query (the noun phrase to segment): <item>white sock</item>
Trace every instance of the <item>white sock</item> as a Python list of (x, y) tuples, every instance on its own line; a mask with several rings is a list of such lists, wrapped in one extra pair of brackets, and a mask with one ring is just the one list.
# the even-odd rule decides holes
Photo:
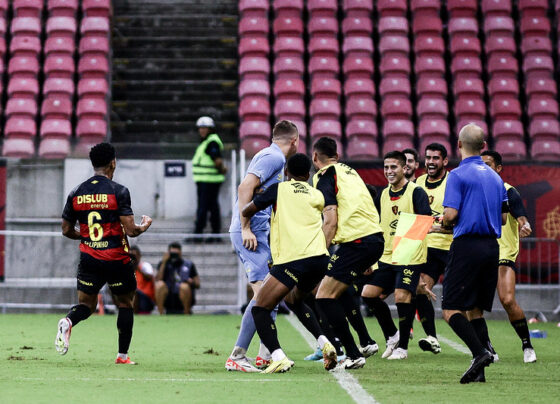
[(274, 361), (278, 361), (282, 360), (287, 357), (286, 356), (282, 349), (278, 349), (271, 353), (272, 359)]
[(120, 359), (125, 360), (128, 358), (128, 354), (126, 353), (122, 354), (124, 353), (118, 353), (118, 356), (116, 356)]
[(268, 360), (271, 358), (271, 354), (264, 344), (261, 341), (260, 346), (258, 356), (264, 359)]
[(230, 356), (233, 359), (240, 359), (246, 356), (246, 349), (245, 349), (241, 347), (235, 346)]
[(320, 349), (323, 349), (324, 345), (330, 341), (323, 335), (320, 335), (317, 340)]

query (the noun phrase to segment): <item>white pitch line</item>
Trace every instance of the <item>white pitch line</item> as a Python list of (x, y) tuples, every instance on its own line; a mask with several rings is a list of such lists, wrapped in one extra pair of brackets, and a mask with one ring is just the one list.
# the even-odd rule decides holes
[[(361, 404), (367, 403), (368, 404), (380, 404), (372, 396), (365, 391), (356, 378), (346, 371), (342, 370), (343, 371), (333, 371), (328, 373), (333, 375), (339, 384), (350, 396), (356, 403)], [(312, 349), (316, 349), (317, 343), (315, 340), (303, 326), (292, 314), (285, 317), (290, 323), (301, 335)]]
[(469, 349), (463, 345), (459, 343), (453, 341), (445, 337), (444, 337), (440, 334), (438, 334), (438, 339), (443, 342), (450, 346), (454, 349), (462, 353), (469, 355), (471, 355), (471, 353)]

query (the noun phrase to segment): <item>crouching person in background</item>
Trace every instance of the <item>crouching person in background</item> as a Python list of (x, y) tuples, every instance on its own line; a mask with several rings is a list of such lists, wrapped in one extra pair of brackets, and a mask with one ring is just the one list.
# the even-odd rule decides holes
[(137, 283), (137, 288), (134, 303), (134, 311), (138, 314), (150, 314), (155, 306), (155, 275), (154, 270), (151, 264), (145, 261), (142, 261), (142, 255), (138, 246), (131, 246), (128, 253), (130, 254), (135, 266), (135, 271)]

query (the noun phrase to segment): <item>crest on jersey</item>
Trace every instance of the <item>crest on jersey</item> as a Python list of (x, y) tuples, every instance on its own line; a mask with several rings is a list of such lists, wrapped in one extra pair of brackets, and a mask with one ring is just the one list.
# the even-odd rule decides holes
[(429, 195), (429, 203), (431, 206), (434, 200), (434, 196), (433, 195)]
[(397, 215), (398, 213), (398, 206), (392, 206), (392, 211), (394, 215)]

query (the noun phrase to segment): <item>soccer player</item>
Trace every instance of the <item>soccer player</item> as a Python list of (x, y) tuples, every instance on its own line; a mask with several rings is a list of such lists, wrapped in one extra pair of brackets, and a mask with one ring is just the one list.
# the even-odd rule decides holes
[[(411, 263), (405, 266), (392, 264), (393, 240), (399, 217), (402, 212), (424, 215), (431, 215), (431, 210), (426, 192), (414, 182), (410, 182), (405, 176), (406, 164), (406, 156), (400, 150), (387, 153), (384, 157), (384, 174), (390, 184), (382, 192), (378, 200), (378, 206), (385, 242), (383, 255), (379, 261), (379, 267), (368, 280), (362, 292), (362, 296), (365, 303), (372, 308), (386, 336), (390, 336), (387, 340), (387, 348), (381, 357), (393, 360), (406, 359), (411, 326), (414, 320), (415, 308), (411, 301), (417, 289), (423, 264), (427, 261), (427, 244), (425, 240), (412, 259)], [(377, 300), (382, 296), (387, 296), (394, 292), (399, 319), (399, 328), (397, 331), (387, 306), (382, 312), (378, 309), (382, 306)]]
[[(324, 199), (322, 193), (307, 184), (311, 162), (305, 154), (296, 154), (287, 161), (287, 175), (288, 181), (271, 185), (265, 192), (259, 194), (241, 211), (244, 217), (250, 218), (257, 212), (272, 206), (270, 240), (273, 265), (269, 275), (265, 279), (256, 297), (256, 302), (252, 309), (252, 313), (259, 336), (272, 355), (272, 361), (263, 373), (282, 373), (288, 371), (294, 364), (284, 353), (279, 344), (275, 324), (271, 316), (272, 311), (286, 296), (291, 305), (303, 304), (304, 296), (316, 287), (325, 274), (329, 258), (322, 226), (322, 213), (324, 206)], [(310, 322), (303, 318), (312, 332), (324, 354), (326, 362), (336, 362), (336, 351), (322, 332), (316, 319)]]
[[(118, 353), (115, 364), (135, 364), (127, 355), (132, 336), (133, 322), (133, 300), (137, 286), (133, 264), (130, 257), (127, 236), (136, 237), (145, 232), (151, 225), (153, 219), (144, 215), (140, 225), (135, 225), (129, 191), (126, 187), (112, 181), (116, 165), (115, 147), (107, 143), (100, 143), (90, 150), (89, 156), (94, 169), (94, 176), (79, 185), (69, 194), (62, 216), (62, 234), (71, 239), (80, 240), (80, 259), (77, 276), (78, 304), (71, 308), (66, 317), (59, 320), (55, 348), (62, 356), (68, 352), (71, 329), (81, 321), (87, 319), (96, 309), (98, 292), (104, 284), (108, 283), (118, 309), (117, 326), (119, 335), (118, 340)], [(74, 227), (79, 222), (79, 231)]]
[[(255, 296), (251, 301), (244, 312), (238, 337), (233, 350), (226, 362), (225, 367), (228, 371), (259, 372), (257, 368), (251, 364), (246, 355), (247, 350), (256, 331), (253, 319), (252, 312), (256, 297), (263, 281), (268, 273), (271, 256), (268, 238), (270, 226), (269, 222), (271, 211), (270, 207), (255, 214), (251, 219), (242, 216), (241, 211), (253, 198), (255, 194), (263, 192), (272, 185), (283, 181), (286, 159), (296, 153), (299, 139), (297, 127), (291, 121), (281, 120), (274, 126), (272, 134), (272, 144), (255, 155), (250, 163), (245, 177), (238, 188), (238, 199), (232, 216), (232, 220), (229, 231), (231, 240), (237, 254), (245, 270), (250, 284)], [(268, 365), (270, 358), (270, 354), (262, 342), (256, 363), (259, 367)], [(276, 311), (271, 314), (275, 315)]]
[[(416, 184), (423, 188), (427, 194), (430, 204), (431, 212), (434, 217), (440, 217), (443, 213), (443, 201), (448, 175), (446, 168), (448, 164), (447, 152), (446, 147), (438, 143), (432, 143), (425, 147), (425, 161), (426, 173), (416, 180)], [(426, 288), (431, 290), (444, 271), (447, 264), (449, 249), (453, 238), (451, 232), (439, 231), (442, 226), (435, 225), (435, 230), (427, 235), (427, 262), (422, 269), (421, 278), (426, 284)], [(418, 343), (421, 349), (436, 354), (441, 353), (441, 347), (437, 338), (435, 323), (435, 314), (433, 306), (428, 295), (417, 291), (416, 306), (420, 320), (427, 337), (420, 339)]]
[[(531, 342), (526, 318), (524, 313), (516, 301), (515, 297), (516, 269), (515, 262), (519, 253), (519, 237), (528, 237), (532, 232), (525, 208), (518, 191), (508, 183), (504, 183), (507, 192), (509, 211), (506, 224), (502, 226), (502, 234), (498, 241), (500, 251), (497, 288), (499, 299), (507, 314), (512, 325), (522, 342), (522, 349), (524, 353), (524, 363), (536, 362), (537, 358)], [(481, 154), (484, 162), (497, 173), (500, 174), (503, 168), (501, 155), (494, 151), (485, 151)], [(495, 360), (497, 355), (493, 355)]]
[(327, 248), (333, 243), (339, 245), (338, 251), (331, 255), (326, 275), (320, 284), (316, 297), (317, 303), (333, 328), (335, 336), (339, 338), (346, 351), (347, 358), (338, 365), (343, 369), (352, 369), (364, 367), (365, 358), (356, 345), (345, 317), (345, 311), (338, 299), (360, 274), (364, 272), (377, 262), (383, 251), (383, 238), (377, 211), (366, 186), (357, 172), (349, 166), (339, 163), (336, 142), (332, 139), (323, 136), (313, 146), (313, 163), (317, 171), (313, 179), (314, 186), (323, 193), (325, 201), (323, 230), (325, 234)]
[(406, 157), (405, 176), (407, 180), (411, 182), (415, 182), (416, 178), (415, 174), (419, 167), (419, 157), (417, 151), (410, 148), (402, 150)]

